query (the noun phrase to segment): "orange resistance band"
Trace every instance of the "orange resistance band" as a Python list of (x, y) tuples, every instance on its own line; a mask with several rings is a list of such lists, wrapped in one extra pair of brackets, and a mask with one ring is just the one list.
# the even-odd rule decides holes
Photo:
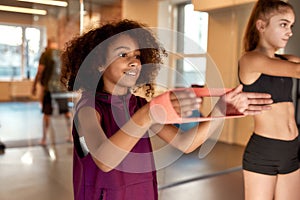
[(179, 88), (164, 93), (152, 99), (150, 103), (150, 110), (151, 114), (155, 121), (156, 121), (162, 124), (167, 124), (184, 123), (195, 122), (208, 121), (220, 118), (236, 118), (245, 116), (243, 114), (239, 115), (222, 116), (206, 117), (185, 117), (183, 118), (178, 115), (170, 102), (170, 92), (184, 90), (191, 90), (199, 97), (219, 97), (232, 90), (233, 89), (223, 88), (225, 89), (217, 88)]

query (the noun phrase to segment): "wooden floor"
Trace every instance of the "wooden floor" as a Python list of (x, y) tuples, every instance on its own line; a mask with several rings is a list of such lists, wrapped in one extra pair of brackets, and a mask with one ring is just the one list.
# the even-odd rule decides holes
[[(13, 103), (0, 103), (0, 139), (7, 147), (4, 154), (0, 155), (0, 200), (69, 200), (73, 199), (72, 190), (72, 154), (73, 144), (65, 141), (68, 130), (61, 115), (52, 117), (53, 134), (49, 139), (49, 146), (43, 147), (38, 145), (42, 131), (42, 122), (39, 104), (36, 102), (15, 102)], [(243, 149), (241, 146), (217, 143), (209, 154), (201, 160), (198, 155), (199, 150), (187, 155), (181, 155), (171, 164), (158, 170), (159, 198), (161, 200), (243, 200), (243, 179), (241, 171), (241, 164)]]

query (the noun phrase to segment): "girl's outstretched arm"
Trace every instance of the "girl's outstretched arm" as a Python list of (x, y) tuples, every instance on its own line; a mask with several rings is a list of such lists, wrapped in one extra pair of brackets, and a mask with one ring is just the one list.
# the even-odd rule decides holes
[[(220, 127), (222, 120), (216, 120), (200, 123), (198, 127), (189, 130), (187, 134), (179, 131), (179, 129), (172, 125), (160, 125), (158, 121), (155, 121), (151, 115), (150, 108), (150, 104), (148, 103), (137, 111), (125, 125), (120, 128), (113, 136), (107, 138), (100, 124), (101, 118), (100, 114), (93, 107), (83, 107), (78, 112), (78, 131), (80, 136), (84, 136), (88, 149), (98, 167), (104, 171), (110, 171), (120, 164), (138, 142), (150, 128), (163, 139), (182, 151), (187, 153), (192, 151), (202, 144), (216, 129)], [(266, 109), (270, 109), (266, 105), (272, 102), (270, 99), (270, 95), (257, 93), (246, 93), (242, 92), (242, 86), (239, 86), (223, 96), (216, 105), (210, 115), (213, 116), (224, 116), (228, 114), (234, 114), (241, 113), (246, 115), (251, 114), (257, 114)], [(186, 117), (190, 114), (192, 110), (199, 109), (201, 98), (195, 96), (194, 92), (185, 91), (177, 93), (167, 93), (170, 97), (170, 102), (178, 114), (182, 117)]]
[(107, 172), (115, 168), (128, 154), (136, 144), (139, 140), (146, 132), (152, 124), (152, 122), (149, 113), (149, 104), (147, 104), (139, 109), (124, 126), (119, 129), (114, 135), (109, 138), (107, 138), (100, 124), (101, 118), (100, 114), (92, 107), (84, 107), (79, 110), (78, 115), (78, 132), (80, 136), (83, 136), (89, 152), (92, 156), (95, 162), (100, 169)]
[(272, 58), (259, 52), (254, 51), (245, 53), (240, 59), (239, 62), (239, 76), (241, 80), (244, 84), (250, 84), (254, 82), (261, 74), (265, 74), (273, 76), (280, 76), (296, 78), (300, 78), (300, 61), (299, 57), (294, 56), (290, 55), (282, 55), (288, 60), (283, 60), (276, 57)]
[(218, 119), (202, 122), (197, 126), (185, 132), (180, 130), (174, 126), (170, 125), (156, 125), (152, 126), (151, 130), (158, 134), (163, 140), (177, 148), (183, 152), (188, 153), (192, 152), (207, 140), (224, 122), (224, 118), (220, 118), (220, 116), (233, 115), (241, 114), (248, 115), (253, 115), (258, 114), (265, 110), (271, 109), (272, 108), (268, 105), (272, 103), (271, 97), (269, 94), (257, 93), (250, 93), (242, 92), (242, 85), (240, 85), (234, 89), (221, 97), (211, 112), (209, 116), (214, 117), (218, 117)]

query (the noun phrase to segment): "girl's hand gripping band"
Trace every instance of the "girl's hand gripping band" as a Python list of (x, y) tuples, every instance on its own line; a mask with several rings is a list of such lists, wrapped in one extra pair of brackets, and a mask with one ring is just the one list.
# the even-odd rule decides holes
[(171, 103), (170, 98), (170, 92), (174, 91), (187, 90), (191, 90), (195, 93), (197, 97), (219, 97), (232, 90), (233, 89), (223, 89), (215, 88), (211, 89), (205, 88), (180, 88), (169, 91), (168, 91), (152, 99), (150, 103), (150, 113), (152, 118), (157, 122), (163, 124), (187, 123), (191, 122), (195, 122), (208, 121), (219, 118), (234, 118), (241, 117), (245, 116), (243, 114), (226, 116), (208, 117), (183, 117), (185, 118), (180, 117), (174, 109)]

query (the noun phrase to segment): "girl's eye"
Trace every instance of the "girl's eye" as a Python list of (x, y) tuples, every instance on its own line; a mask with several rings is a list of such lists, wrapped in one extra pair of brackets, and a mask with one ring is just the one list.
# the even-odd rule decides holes
[(279, 25), (284, 28), (285, 27), (288, 25), (286, 23), (283, 23)]
[(122, 57), (127, 57), (129, 55), (126, 53), (121, 53), (117, 56)]
[[(129, 57), (129, 54), (127, 53), (121, 53), (119, 54), (118, 55), (118, 56), (124, 58)], [(141, 56), (139, 55), (134, 55), (133, 57), (136, 59), (140, 59)]]

